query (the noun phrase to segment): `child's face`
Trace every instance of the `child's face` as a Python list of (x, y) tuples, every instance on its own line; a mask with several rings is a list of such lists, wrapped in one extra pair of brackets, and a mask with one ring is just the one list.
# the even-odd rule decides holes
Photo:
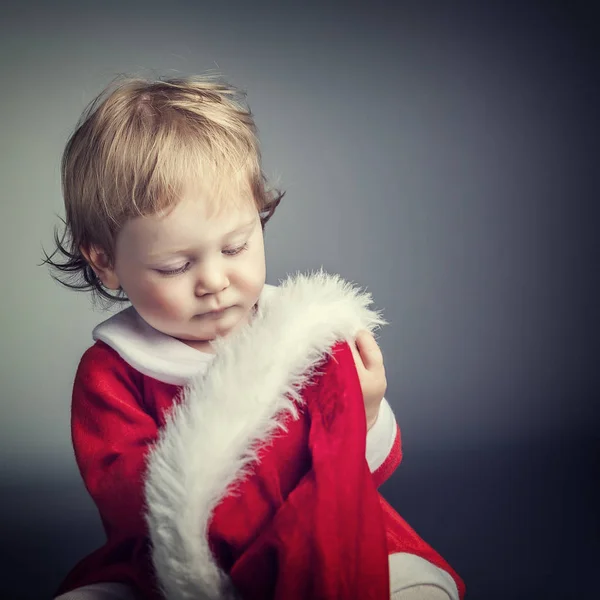
[[(243, 208), (229, 209), (207, 218), (204, 202), (189, 193), (167, 216), (137, 217), (127, 222), (117, 237), (114, 276), (142, 318), (154, 328), (203, 351), (210, 351), (210, 341), (227, 334), (247, 322), (264, 286), (266, 273), (263, 234), (257, 209), (250, 200)], [(223, 310), (218, 313), (210, 313), (216, 309)]]

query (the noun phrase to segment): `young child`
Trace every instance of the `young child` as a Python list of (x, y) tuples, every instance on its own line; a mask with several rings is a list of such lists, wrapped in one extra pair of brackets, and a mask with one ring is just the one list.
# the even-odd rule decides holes
[(56, 269), (79, 278), (64, 285), (92, 291), (96, 298), (132, 304), (94, 328), (94, 345), (84, 353), (75, 378), (72, 407), (72, 436), (78, 467), (101, 516), (108, 541), (74, 568), (57, 591), (59, 600), (226, 598), (298, 600), (303, 599), (457, 599), (465, 593), (460, 577), (395, 512), (376, 491), (401, 462), (400, 433), (384, 394), (386, 387), (383, 359), (371, 332), (384, 321), (369, 307), (371, 296), (326, 273), (291, 277), (279, 287), (266, 285), (263, 230), (284, 195), (269, 188), (263, 173), (254, 122), (239, 90), (208, 77), (153, 81), (119, 78), (89, 106), (68, 143), (61, 163), (67, 235), (56, 243), (66, 261), (46, 261)]

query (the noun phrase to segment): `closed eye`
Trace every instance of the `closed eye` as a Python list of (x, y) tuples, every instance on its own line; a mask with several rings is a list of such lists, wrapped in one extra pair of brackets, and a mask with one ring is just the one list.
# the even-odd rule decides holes
[[(166, 276), (173, 276), (184, 273), (190, 269), (192, 263), (188, 261), (182, 266), (178, 268), (174, 269), (154, 269), (160, 274)], [(223, 254), (229, 257), (236, 256), (248, 249), (248, 242), (239, 247), (230, 249), (222, 250)]]
[(247, 250), (248, 246), (247, 242), (241, 246), (240, 247), (231, 249), (223, 250), (223, 254), (224, 254), (228, 256), (235, 256), (242, 253), (243, 251)]
[(188, 262), (183, 265), (183, 266), (176, 269), (167, 269), (169, 270), (161, 269), (156, 269), (156, 271), (162, 275), (169, 276), (185, 273), (190, 267), (192, 263)]

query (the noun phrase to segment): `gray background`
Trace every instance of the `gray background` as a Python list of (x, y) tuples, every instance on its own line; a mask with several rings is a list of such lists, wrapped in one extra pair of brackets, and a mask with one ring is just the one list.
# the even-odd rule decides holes
[(600, 548), (598, 431), (597, 244), (598, 75), (592, 3), (570, 3), (568, 10), (543, 3), (398, 2), (391, 8), (382, 3), (280, 6), (263, 3), (168, 2), (23, 4), (4, 10), (0, 23), (2, 74), (0, 147), (2, 287), (0, 475), (2, 598), (47, 598), (75, 561), (102, 543), (101, 525), (80, 481), (70, 447), (69, 408), (72, 379), (81, 354), (91, 343), (91, 328), (109, 315), (93, 310), (87, 296), (62, 289), (38, 265), (63, 212), (59, 176), (60, 153), (83, 108), (118, 72), (175, 76), (215, 69), (246, 90), (261, 133), (266, 170), (288, 193), (266, 230), (268, 281), (274, 284), (288, 273), (324, 267), (368, 288), (391, 324), (379, 334), (389, 377), (388, 396), (403, 430), (405, 462), (382, 490), (390, 502), (465, 578), (471, 598), (595, 597)]

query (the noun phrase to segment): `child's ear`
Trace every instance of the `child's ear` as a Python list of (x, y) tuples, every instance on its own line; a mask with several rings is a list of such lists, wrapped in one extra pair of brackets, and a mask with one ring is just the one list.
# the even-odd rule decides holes
[(106, 288), (115, 290), (119, 289), (120, 285), (118, 277), (106, 252), (99, 247), (93, 246), (86, 248), (82, 246), (80, 250), (88, 263)]

